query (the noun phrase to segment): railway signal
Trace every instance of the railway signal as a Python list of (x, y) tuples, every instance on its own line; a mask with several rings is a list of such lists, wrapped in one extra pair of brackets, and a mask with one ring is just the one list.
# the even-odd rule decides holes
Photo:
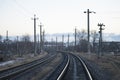
[(99, 40), (99, 56), (98, 56), (99, 58), (102, 54), (102, 30), (103, 30), (105, 29), (101, 27), (106, 26), (102, 23), (98, 23), (99, 29), (99, 35), (100, 33)]

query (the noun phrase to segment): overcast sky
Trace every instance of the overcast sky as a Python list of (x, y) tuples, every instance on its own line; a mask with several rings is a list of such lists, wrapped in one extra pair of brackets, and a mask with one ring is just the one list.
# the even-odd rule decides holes
[(80, 30), (84, 29), (87, 30), (87, 15), (84, 13), (82, 13), (88, 9), (89, 9), (96, 12), (96, 14), (91, 13), (90, 16), (90, 30), (94, 30), (98, 31), (98, 27), (97, 24), (99, 23), (103, 23), (106, 25), (105, 28), (104, 33), (113, 33), (120, 34), (120, 0), (0, 0), (0, 34), (2, 35), (6, 35), (6, 30), (10, 31), (9, 32), (9, 35), (19, 35), (28, 34), (32, 35), (33, 33), (33, 20), (31, 20), (32, 16), (33, 18), (35, 13), (38, 18), (39, 18), (37, 21), (37, 33), (39, 32), (39, 28), (38, 26), (40, 23), (40, 22), (44, 25), (43, 28), (45, 29), (46, 33), (51, 33), (49, 34), (56, 33), (64, 33), (73, 32), (75, 27), (76, 26), (77, 26), (76, 28)]

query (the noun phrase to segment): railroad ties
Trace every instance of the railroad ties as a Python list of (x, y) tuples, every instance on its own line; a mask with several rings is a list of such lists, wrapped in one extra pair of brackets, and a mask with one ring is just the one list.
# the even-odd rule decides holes
[(11, 68), (6, 70), (0, 71), (0, 80), (93, 80), (93, 79), (90, 72), (89, 73), (89, 68), (88, 70), (87, 66), (82, 59), (78, 56), (71, 54), (73, 53), (63, 52), (57, 52), (55, 53), (50, 53), (45, 57), (41, 59), (36, 60), (32, 62), (22, 65)]

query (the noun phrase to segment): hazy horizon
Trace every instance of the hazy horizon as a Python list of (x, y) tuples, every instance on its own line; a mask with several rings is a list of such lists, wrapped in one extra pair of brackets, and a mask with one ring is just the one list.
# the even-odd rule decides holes
[[(70, 35), (70, 39), (69, 37), (70, 42), (73, 42), (74, 41), (74, 37), (73, 33), (54, 33), (52, 34), (45, 34), (45, 41), (56, 41), (56, 36), (58, 40), (58, 42), (62, 42), (62, 35), (64, 35), (64, 41), (67, 42), (68, 38), (68, 34)], [(120, 34), (108, 33), (103, 33), (103, 41), (109, 41), (107, 42), (111, 41), (116, 42), (120, 42)], [(34, 36), (33, 35), (25, 34), (23, 35), (13, 35), (15, 36), (8, 35), (8, 36), (10, 40), (14, 40), (18, 38), (16, 37), (19, 36), (19, 40), (23, 37), (21, 36), (28, 35), (29, 35), (32, 42), (33, 40), (34, 42)], [(4, 40), (6, 37), (6, 36), (2, 36)], [(37, 35), (37, 42), (38, 40), (38, 33)]]
[(91, 13), (90, 16), (90, 30), (94, 30), (98, 31), (99, 29), (97, 25), (99, 23), (104, 23), (105, 25), (105, 30), (102, 32), (107, 33), (109, 33), (120, 34), (119, 28), (120, 24), (120, 4), (119, 6), (120, 0), (99, 0), (101, 1), (95, 0), (53, 0), (0, 0), (0, 13), (1, 11), (0, 18), (0, 34), (2, 35), (6, 35), (6, 31), (8, 30), (10, 35), (19, 35), (28, 34), (32, 35), (33, 33), (33, 20), (30, 19), (34, 17), (34, 14), (39, 18), (36, 25), (37, 33), (39, 33), (39, 29), (38, 25), (40, 24), (40, 21), (43, 25), (43, 29), (44, 29), (46, 33), (50, 34), (59, 33), (66, 33), (73, 32), (75, 27), (80, 30), (84, 29), (87, 30), (87, 15), (83, 13), (88, 9), (90, 9), (90, 11), (93, 11), (97, 13), (95, 14)]

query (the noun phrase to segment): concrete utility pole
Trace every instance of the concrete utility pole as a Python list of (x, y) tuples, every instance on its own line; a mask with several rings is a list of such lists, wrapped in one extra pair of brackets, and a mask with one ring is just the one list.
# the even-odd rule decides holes
[(98, 57), (100, 57), (102, 54), (102, 30), (103, 30), (105, 29), (101, 27), (106, 25), (102, 24), (104, 23), (98, 23), (99, 28), (100, 26), (99, 31), (100, 29), (99, 34), (100, 34), (99, 41), (99, 53)]
[(5, 40), (6, 44), (6, 51), (9, 52), (9, 42), (8, 35), (8, 31), (6, 31), (6, 42)]
[(68, 33), (68, 52), (69, 50), (69, 39), (70, 35)]
[(90, 42), (89, 38), (90, 34), (90, 27), (89, 23), (90, 25), (89, 14), (92, 13), (97, 13), (93, 11), (89, 11), (89, 9), (86, 9), (88, 10), (83, 12), (86, 13), (87, 13), (87, 18), (88, 30), (88, 52), (90, 55)]
[(37, 19), (35, 14), (34, 16), (35, 17), (31, 19), (34, 20), (34, 54), (35, 56), (37, 52), (36, 39), (36, 21), (38, 18)]
[(17, 49), (16, 50), (18, 55), (20, 56), (19, 51), (18, 45), (19, 47), (18, 43), (19, 41), (18, 40), (19, 36), (17, 36), (17, 40), (16, 43)]
[(6, 31), (6, 39), (8, 43), (8, 31)]
[(75, 27), (75, 52), (76, 50), (76, 41), (77, 29)]
[(43, 44), (43, 50), (44, 52), (44, 48), (45, 38), (45, 30), (43, 30), (43, 41), (42, 39), (43, 43), (42, 46)]
[(40, 51), (40, 45), (39, 34), (37, 34), (38, 44), (37, 45), (37, 49), (39, 53)]
[(42, 24), (40, 23), (39, 27), (40, 25), (40, 52), (42, 52), (42, 45), (43, 47), (42, 38)]
[(57, 35), (56, 37), (56, 50), (58, 50), (58, 46), (57, 39)]
[[(5, 41), (6, 45), (6, 49), (7, 55), (8, 53), (10, 58), (9, 47), (9, 40), (8, 35), (8, 31), (6, 31), (6, 40)], [(5, 55), (6, 55), (6, 54), (5, 53)]]

